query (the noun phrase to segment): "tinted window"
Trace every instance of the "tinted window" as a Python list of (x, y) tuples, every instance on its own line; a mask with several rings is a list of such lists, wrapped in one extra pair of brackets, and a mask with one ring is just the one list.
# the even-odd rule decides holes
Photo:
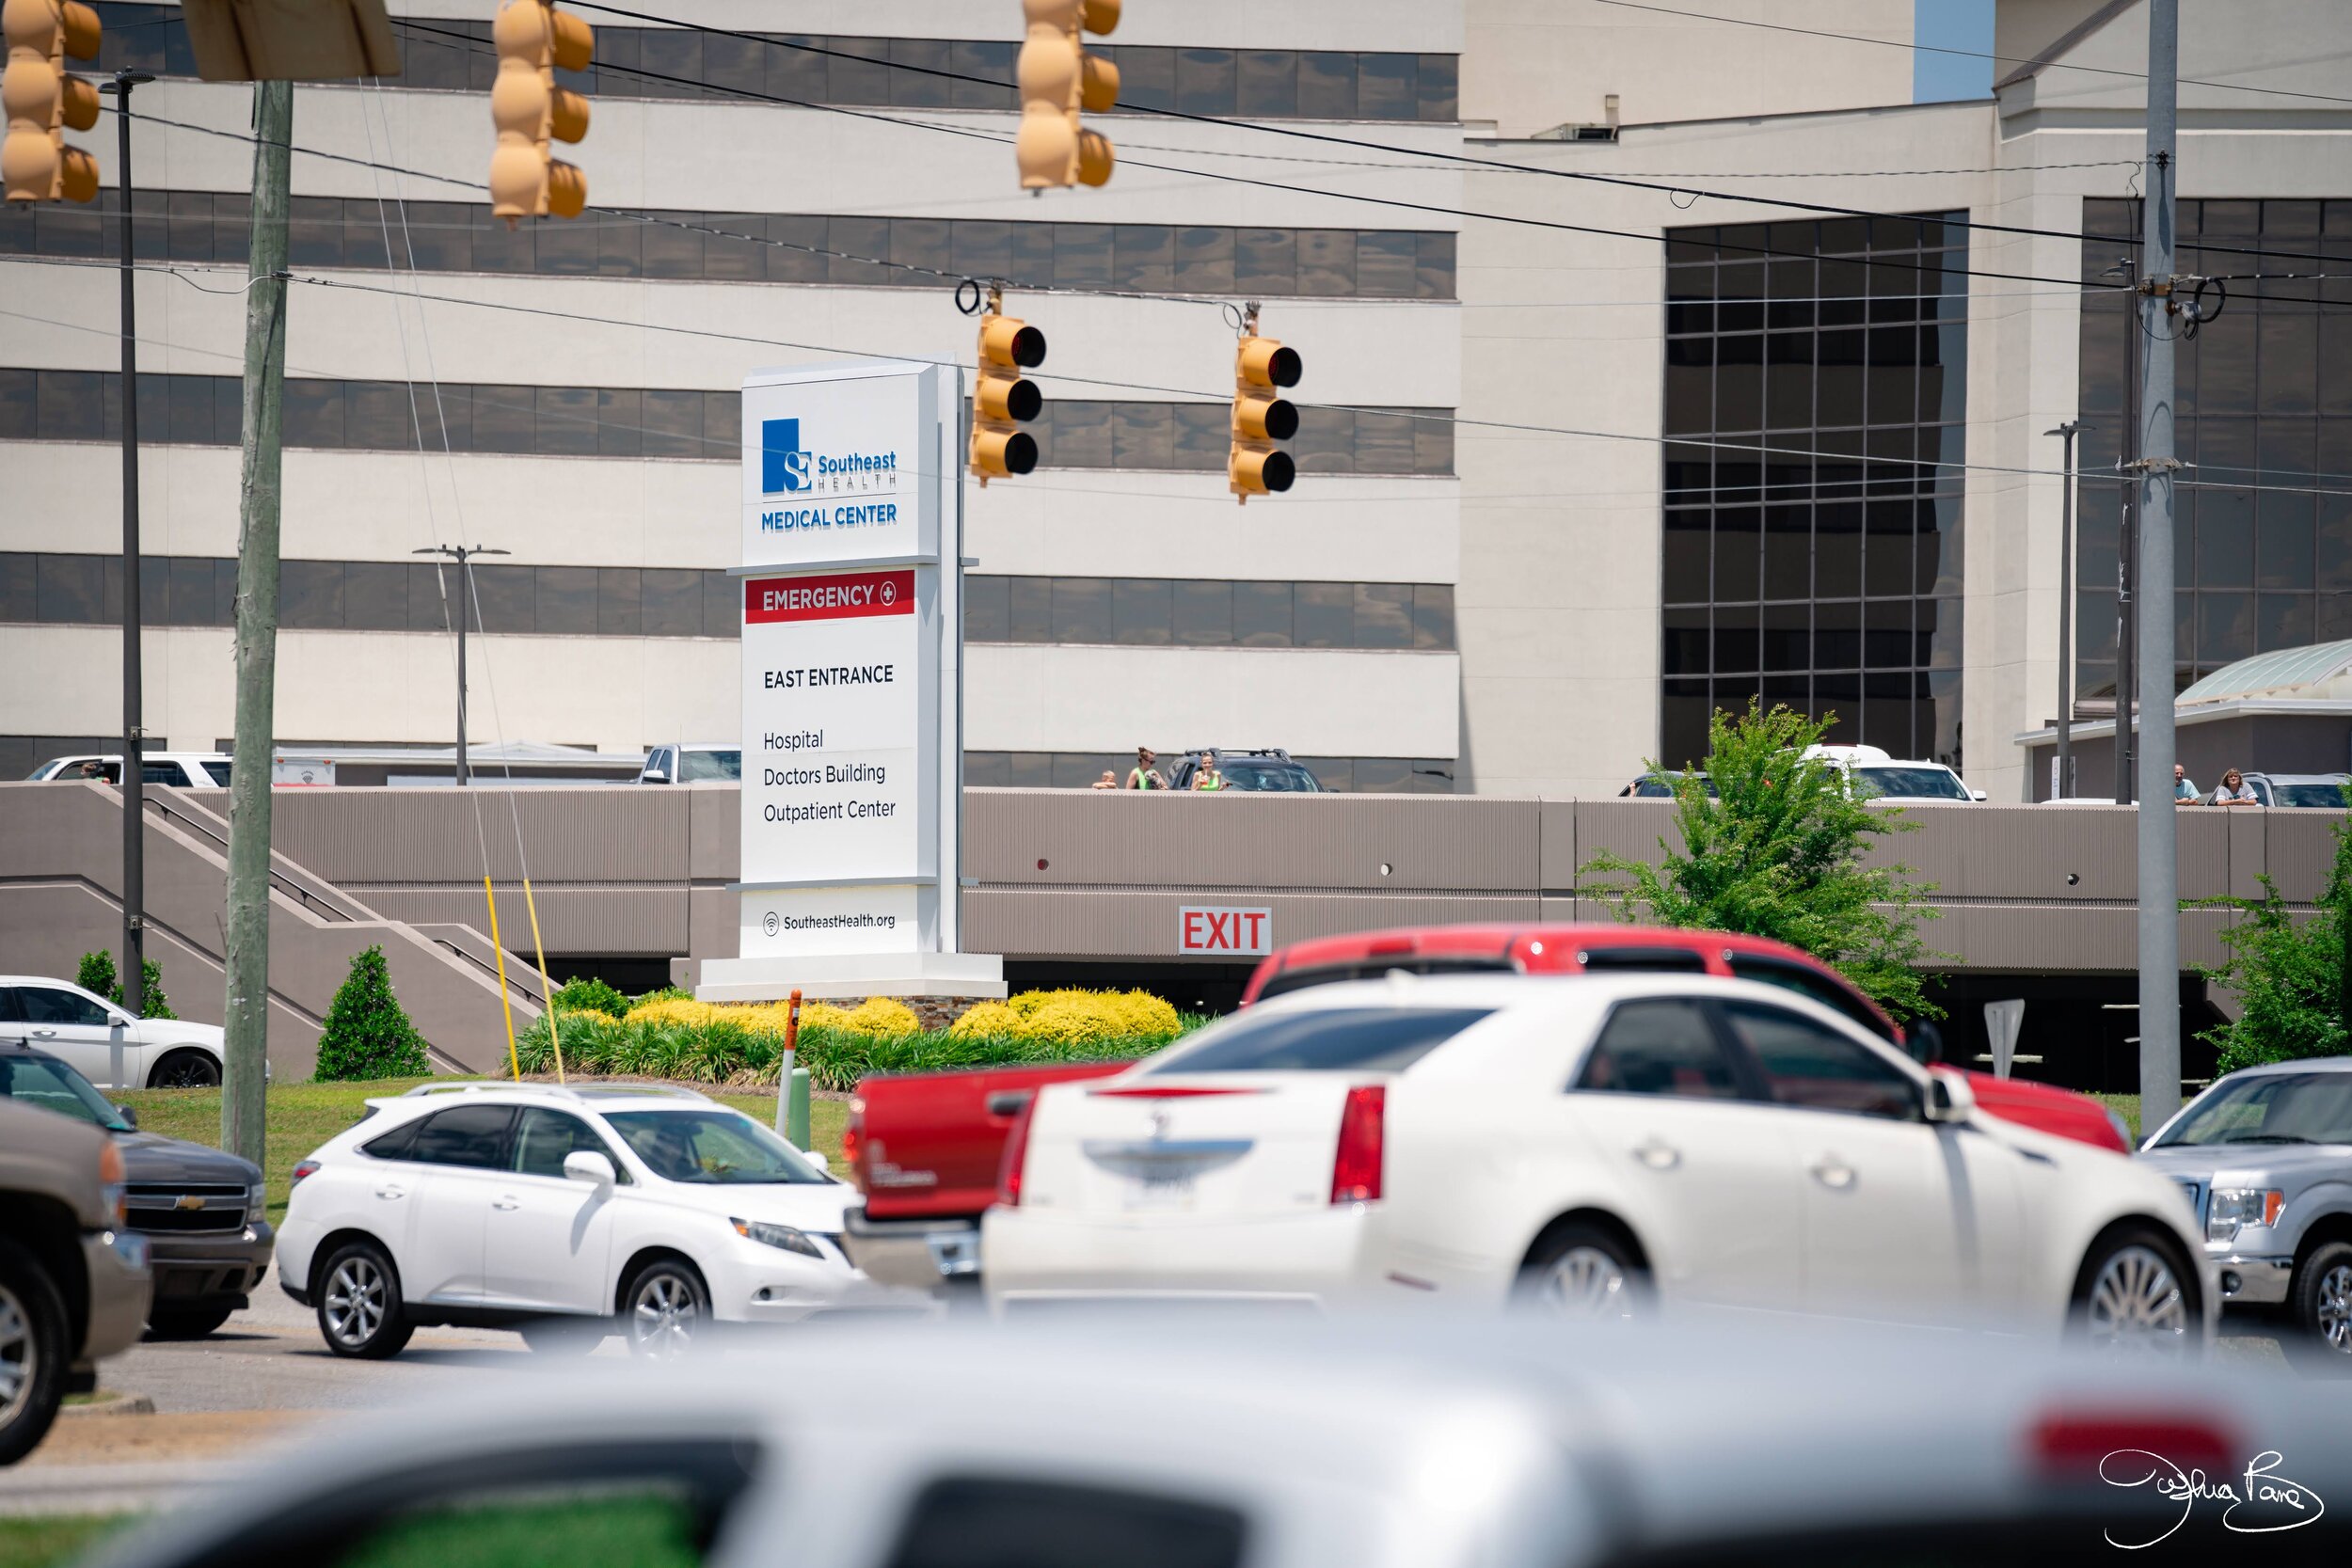
[(47, 987), (19, 987), (18, 994), (25, 1022), (34, 1024), (62, 1024), (104, 1026), (112, 1022), (108, 1013), (98, 1005), (75, 993)]
[(0, 1023), (25, 1022), (25, 1016), (17, 992), (13, 988), (0, 988)]
[(1427, 1008), (1356, 1007), (1311, 1012), (1249, 1016), (1218, 1027), (1198, 1046), (1163, 1058), (1150, 1072), (1329, 1070), (1399, 1071), (1492, 1012), (1486, 1007)]
[(128, 1130), (118, 1112), (77, 1072), (62, 1063), (40, 1057), (13, 1054), (0, 1057), (0, 1098), (36, 1106), (70, 1117), (118, 1131)]
[(1790, 960), (1734, 953), (1727, 959), (1735, 976), (1782, 988), (1823, 1004), (1880, 1037), (1894, 1042), (1890, 1027), (1857, 996), (1827, 976)]
[(2165, 1147), (2233, 1144), (2352, 1144), (2352, 1073), (2292, 1073), (2240, 1076), (2222, 1082), (2195, 1102), (2183, 1121), (2163, 1141)]
[(1864, 1046), (1810, 1019), (1774, 1007), (1734, 1002), (1724, 1009), (1735, 1034), (1759, 1062), (1772, 1100), (1785, 1104), (1908, 1120), (1920, 1119), (1919, 1095), (1909, 1077)]
[(503, 1164), (507, 1131), (515, 1114), (510, 1107), (492, 1105), (466, 1105), (436, 1113), (420, 1129), (407, 1157), (418, 1162), (492, 1170)]
[(2285, 807), (2342, 808), (2346, 804), (2343, 786), (2331, 782), (2323, 784), (2273, 784), (2275, 805)]
[(1220, 766), (1224, 788), (1262, 792), (1319, 792), (1317, 783), (1312, 774), (1302, 767), (1248, 763), (1232, 763)]
[(1684, 948), (1661, 945), (1632, 945), (1613, 948), (1587, 948), (1579, 953), (1581, 967), (1587, 972), (1645, 972), (1703, 974), (1708, 971), (1703, 954)]
[(942, 1478), (916, 1497), (890, 1568), (994, 1568), (1014, 1563), (1025, 1568), (1232, 1568), (1242, 1560), (1247, 1530), (1241, 1514), (1229, 1508), (1128, 1491), (991, 1478)]
[(389, 1160), (409, 1160), (416, 1134), (424, 1117), (411, 1119), (361, 1146), (363, 1152), (376, 1159)]
[[(563, 1179), (564, 1158), (576, 1150), (601, 1153), (611, 1160), (612, 1152), (584, 1122), (566, 1114), (536, 1107), (525, 1107), (521, 1113), (515, 1138), (511, 1166), (516, 1173)], [(617, 1172), (621, 1162), (614, 1161)]]
[(615, 1113), (606, 1117), (609, 1124), (655, 1175), (668, 1180), (695, 1184), (820, 1183), (829, 1179), (809, 1165), (797, 1149), (748, 1117), (723, 1108)]
[(232, 764), (225, 761), (206, 761), (200, 766), (214, 784), (221, 787), (228, 787), (231, 782)]
[(1733, 1071), (1699, 1003), (1681, 998), (1627, 1002), (1613, 1009), (1591, 1050), (1576, 1086), (1586, 1090), (1706, 1099), (1735, 1099), (1739, 1092)]
[(1955, 776), (1943, 768), (1874, 767), (1856, 768), (1852, 774), (1854, 793), (1863, 796), (1883, 796), (1932, 800), (1968, 800), (1972, 798)]
[(740, 752), (737, 750), (711, 752), (689, 750), (682, 753), (681, 774), (675, 782), (734, 782), (740, 778)]

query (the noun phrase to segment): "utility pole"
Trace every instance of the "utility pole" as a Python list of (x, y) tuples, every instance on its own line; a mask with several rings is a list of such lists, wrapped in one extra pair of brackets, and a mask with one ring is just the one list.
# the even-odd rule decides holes
[(260, 1164), (265, 1155), (272, 784), (275, 660), (278, 598), (282, 404), (286, 342), (289, 180), (293, 83), (262, 80), (254, 84), (254, 151), (244, 374), (240, 542), (235, 616), (236, 687), (226, 937), (224, 945), (226, 1062), (222, 1113), (223, 1146), (229, 1150)]
[(2075, 443), (2083, 421), (2074, 419), (2044, 434), (2061, 437), (2064, 444), (2060, 565), (2058, 583), (2058, 697), (2057, 712), (2057, 776), (2052, 788), (2052, 799), (2067, 799), (2073, 792), (2074, 781), (2071, 733), (2074, 649), (2072, 619), (2073, 600)]
[[(2118, 619), (2116, 651), (2115, 719), (2112, 798), (2119, 803), (2130, 803), (2134, 798), (2133, 752), (2132, 740), (2137, 618), (2134, 589), (2137, 576), (2136, 489), (2130, 479), (2137, 435), (2137, 339), (2140, 329), (2136, 299), (2121, 315), (2124, 338), (2125, 409), (2119, 436)], [(2134, 283), (2139, 276), (2135, 260), (2127, 256), (2108, 272)]]
[(2171, 1117), (2180, 1105), (2178, 847), (2172, 768), (2175, 755), (2174, 474), (2174, 324), (2180, 313), (2173, 299), (2178, 25), (2177, 0), (2150, 0), (2144, 215), (2137, 317), (2143, 327), (2137, 461), (2139, 582), (2163, 604), (2139, 607), (2138, 1012), (2142, 1129), (2154, 1130)]
[(132, 149), (130, 104), (133, 88), (154, 78), (142, 71), (119, 70), (99, 90), (115, 95), (119, 132), (118, 177), (120, 297), (119, 302), (123, 564), (123, 732), (121, 784), (123, 831), (122, 914), (123, 918), (122, 960), (119, 973), (125, 1008), (135, 1017), (144, 1016), (143, 734), (143, 634), (137, 410), (138, 406), (134, 273)]
[(468, 756), (468, 732), (467, 629), (473, 601), (469, 562), (477, 555), (506, 556), (510, 551), (479, 546), (437, 546), (413, 549), (412, 554), (441, 556), (456, 561), (460, 578), (456, 624), (456, 667), (457, 686), (456, 737), (454, 755), (454, 783), (457, 787), (468, 787), (470, 776)]

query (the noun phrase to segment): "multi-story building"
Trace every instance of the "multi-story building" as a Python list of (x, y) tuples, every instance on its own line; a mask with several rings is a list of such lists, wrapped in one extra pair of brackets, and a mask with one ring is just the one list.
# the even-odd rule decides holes
[[(1081, 784), (1133, 745), (1285, 745), (1342, 787), (1612, 794), (1649, 758), (1679, 763), (1702, 742), (1708, 710), (1757, 697), (1838, 717), (1833, 736), (1953, 761), (1997, 800), (2033, 794), (2018, 739), (2056, 711), (2059, 594), (2074, 583), (2080, 699), (2113, 702), (2115, 495), (2129, 326), (2103, 272), (2127, 253), (2142, 147), (2146, 14), (2130, 0), (2000, 0), (1990, 98), (1912, 103), (1911, 0), (1703, 1), (1662, 10), (1596, 0), (1131, 5), (1114, 43), (1127, 99), (1230, 121), (1108, 116), (1122, 166), (1105, 189), (1014, 195), (1008, 89), (1016, 24), (1015, 7), (687, 4), (682, 24), (803, 29), (780, 41), (681, 27), (600, 26), (582, 219), (494, 226), (477, 188), (489, 147), (487, 4), (402, 4), (403, 77), (297, 92), (284, 590), (278, 731), (291, 741), (445, 741), (453, 683), (439, 579), (415, 548), (462, 541), (515, 552), (484, 568), (474, 735), (615, 749), (733, 736), (735, 388), (747, 369), (856, 352), (970, 361), (955, 282), (994, 277), (1050, 341), (1040, 472), (973, 493), (967, 779)], [(2254, 651), (2352, 634), (2352, 102), (2327, 64), (2352, 46), (2352, 13), (2313, 0), (2183, 8), (2179, 179), (2184, 270), (2252, 275), (2181, 356), (2180, 680)], [(141, 277), (150, 733), (199, 748), (228, 735), (243, 206), (246, 92), (193, 82), (170, 7), (105, 6), (110, 56), (164, 77), (136, 97), (141, 249), (188, 270)], [(106, 260), (113, 243), (98, 214), (49, 210), (0, 219), (8, 313), (0, 341), (0, 764), (118, 723), (107, 567), (119, 527), (110, 435), (115, 277), (10, 258)], [(1234, 301), (1306, 356), (1297, 488), (1237, 508), (1220, 477)], [(2080, 560), (2062, 574), (2060, 422), (2083, 419)]]

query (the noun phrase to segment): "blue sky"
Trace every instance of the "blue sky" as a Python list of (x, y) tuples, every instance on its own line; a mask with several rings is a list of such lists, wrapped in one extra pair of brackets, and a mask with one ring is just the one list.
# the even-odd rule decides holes
[[(1920, 44), (1989, 53), (1993, 50), (1994, 0), (1915, 0), (1915, 42)], [(1989, 97), (1995, 75), (1994, 60), (1936, 53), (1923, 47), (1914, 53), (1915, 103)]]

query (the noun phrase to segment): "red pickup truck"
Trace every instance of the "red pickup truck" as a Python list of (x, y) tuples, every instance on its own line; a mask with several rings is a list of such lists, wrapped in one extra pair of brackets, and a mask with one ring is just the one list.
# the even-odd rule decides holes
[[(1129, 1063), (1116, 1061), (979, 1069), (866, 1079), (851, 1103), (844, 1155), (866, 1204), (848, 1213), (846, 1244), (853, 1260), (877, 1281), (924, 1288), (978, 1282), (978, 1217), (994, 1198), (1004, 1146), (1022, 1110), (1041, 1085), (1122, 1071)], [(1311, 986), (1405, 970), (1421, 974), (1509, 970), (1532, 974), (1679, 970), (1777, 984), (1821, 1003), (1922, 1061), (1935, 1058), (1941, 1044), (1931, 1030), (1909, 1036), (1838, 974), (1807, 954), (1765, 939), (1716, 932), (1609, 925), (1531, 924), (1438, 927), (1355, 933), (1295, 943), (1263, 959), (1245, 991), (1241, 1005)], [(2122, 1121), (2090, 1097), (2031, 1082), (1970, 1072), (1969, 1082), (1983, 1111), (2048, 1132), (2127, 1154), (2131, 1148)]]

